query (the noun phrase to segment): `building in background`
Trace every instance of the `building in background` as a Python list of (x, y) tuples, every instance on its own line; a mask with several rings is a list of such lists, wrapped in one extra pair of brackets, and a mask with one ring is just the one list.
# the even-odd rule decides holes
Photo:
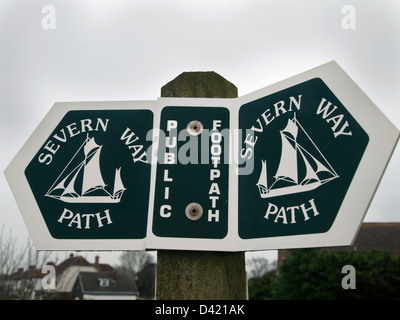
[[(400, 223), (389, 223), (383, 222), (377, 223), (366, 222), (368, 223), (363, 223), (355, 240), (353, 246), (335, 247), (324, 247), (323, 250), (351, 250), (364, 251), (375, 250), (388, 251), (394, 254), (400, 254)], [(290, 254), (291, 251), (296, 249), (282, 249), (278, 251), (278, 269), (285, 260)]]
[(134, 278), (130, 275), (118, 272), (108, 264), (101, 264), (99, 261), (99, 256), (95, 256), (95, 263), (90, 263), (83, 257), (70, 254), (69, 258), (57, 265), (50, 262), (47, 265), (53, 265), (55, 269), (56, 279), (56, 286), (55, 290), (44, 290), (42, 284), (42, 278), (47, 275), (34, 266), (30, 266), (28, 270), (19, 269), (16, 273), (11, 274), (8, 280), (8, 285), (12, 291), (17, 293), (16, 297), (27, 299), (60, 299), (64, 300), (77, 299), (97, 299), (102, 300), (121, 299), (137, 299), (139, 293)]

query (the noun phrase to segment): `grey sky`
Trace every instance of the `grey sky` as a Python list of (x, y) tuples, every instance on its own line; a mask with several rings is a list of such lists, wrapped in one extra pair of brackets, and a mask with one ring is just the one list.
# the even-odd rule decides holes
[[(0, 5), (0, 136), (1, 155), (0, 166), (3, 171), (44, 116), (56, 101), (136, 100), (155, 100), (160, 94), (161, 87), (184, 71), (215, 71), (236, 85), (240, 96), (332, 60), (336, 60), (340, 65), (396, 126), (400, 129), (400, 18), (400, 3), (391, 0), (361, 1), (345, 1), (331, 0), (321, 1), (199, 0), (117, 0), (109, 1), (79, 0), (59, 1), (1, 0)], [(397, 147), (366, 217), (366, 221), (400, 221), (400, 194), (397, 186), (400, 179), (400, 152)], [(0, 222), (11, 228), (14, 233), (24, 240), (29, 236), (5, 178), (0, 175)], [(44, 16), (41, 11), (44, 5), (53, 5), (56, 10), (56, 30), (43, 30), (41, 23)], [(356, 29), (344, 29), (342, 7), (351, 4), (355, 9)]]

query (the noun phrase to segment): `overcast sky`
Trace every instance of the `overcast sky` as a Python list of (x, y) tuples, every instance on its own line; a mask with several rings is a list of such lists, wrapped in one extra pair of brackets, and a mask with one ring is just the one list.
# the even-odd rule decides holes
[[(322, 1), (210, 0), (108, 0), (74, 0), (64, 1), (0, 0), (0, 140), (1, 152), (0, 167), (3, 171), (45, 115), (56, 101), (153, 100), (160, 96), (160, 88), (183, 71), (215, 71), (236, 85), (241, 96), (334, 59), (339, 64), (396, 126), (400, 129), (400, 2), (391, 0), (361, 1), (347, 1), (329, 0)], [(400, 221), (400, 195), (398, 184), (400, 180), (400, 152), (397, 148), (364, 221)], [(13, 234), (24, 240), (28, 237), (27, 230), (3, 174), (0, 177), (0, 224), (13, 230)], [(55, 29), (44, 29), (42, 7), (52, 5), (56, 11)], [(355, 20), (349, 20), (346, 4), (355, 10)], [(350, 25), (356, 29), (344, 29), (343, 21)]]

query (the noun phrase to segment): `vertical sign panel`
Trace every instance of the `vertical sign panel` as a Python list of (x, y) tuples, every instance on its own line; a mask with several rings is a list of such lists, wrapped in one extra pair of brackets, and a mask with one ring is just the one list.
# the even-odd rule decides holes
[(159, 237), (222, 239), (228, 234), (228, 196), (229, 182), (228, 178), (229, 168), (228, 157), (229, 147), (229, 109), (221, 107), (196, 107), (168, 106), (162, 109), (160, 119), (160, 132), (158, 154), (152, 232)]

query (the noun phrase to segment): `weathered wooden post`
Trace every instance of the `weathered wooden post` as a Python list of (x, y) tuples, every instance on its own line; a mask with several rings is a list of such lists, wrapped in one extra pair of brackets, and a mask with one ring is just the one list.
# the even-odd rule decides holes
[[(245, 257), (244, 252), (216, 252), (159, 250), (157, 258), (157, 281), (156, 298), (162, 300), (232, 300), (247, 299), (246, 287)], [(214, 72), (184, 72), (176, 78), (162, 87), (161, 92), (161, 97), (234, 98), (238, 96), (237, 89), (233, 84)]]

